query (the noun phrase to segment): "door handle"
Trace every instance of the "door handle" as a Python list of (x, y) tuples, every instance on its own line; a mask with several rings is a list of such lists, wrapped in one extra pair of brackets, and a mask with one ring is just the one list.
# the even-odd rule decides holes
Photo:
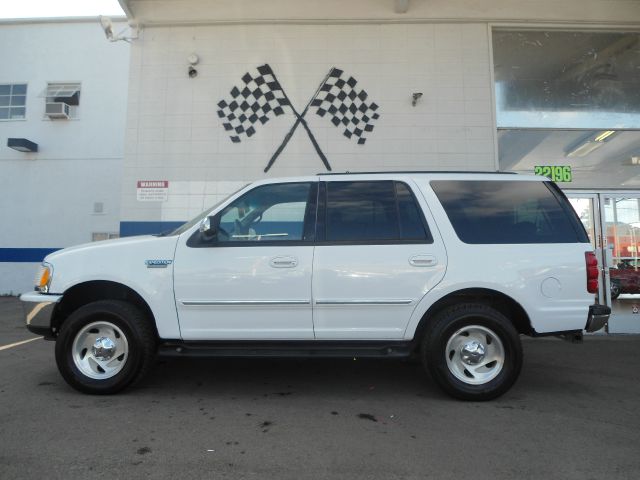
[(298, 262), (297, 257), (287, 256), (277, 256), (279, 257), (274, 257), (270, 259), (269, 263), (271, 267), (276, 268), (292, 268), (297, 266)]
[(431, 255), (415, 255), (409, 258), (409, 263), (414, 266), (419, 267), (428, 267), (437, 265), (437, 260), (435, 256)]

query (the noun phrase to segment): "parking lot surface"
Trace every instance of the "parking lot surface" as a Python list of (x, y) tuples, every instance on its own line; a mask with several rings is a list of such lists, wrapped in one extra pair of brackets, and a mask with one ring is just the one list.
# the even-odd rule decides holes
[[(0, 479), (148, 478), (313, 479), (335, 478), (356, 479), (489, 479), (540, 478), (585, 479), (640, 478), (640, 336), (633, 336), (588, 337), (582, 345), (554, 339), (524, 340), (525, 360), (522, 375), (513, 389), (500, 399), (484, 403), (465, 403), (445, 397), (416, 363), (379, 360), (269, 360), (159, 359), (151, 375), (136, 387), (115, 396), (86, 396), (66, 386), (55, 367), (53, 342), (38, 340), (0, 350)], [(0, 298), (0, 347), (34, 337), (23, 327), (19, 302), (14, 298)]]

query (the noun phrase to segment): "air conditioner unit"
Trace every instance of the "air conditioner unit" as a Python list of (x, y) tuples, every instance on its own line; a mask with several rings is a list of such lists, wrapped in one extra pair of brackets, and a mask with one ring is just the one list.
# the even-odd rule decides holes
[(68, 104), (60, 102), (52, 102), (50, 103), (46, 103), (45, 111), (45, 115), (52, 119), (70, 119), (70, 107)]

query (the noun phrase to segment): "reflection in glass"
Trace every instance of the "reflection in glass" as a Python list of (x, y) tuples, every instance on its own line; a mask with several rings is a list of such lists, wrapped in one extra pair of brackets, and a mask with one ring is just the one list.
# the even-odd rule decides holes
[(493, 48), (498, 128), (572, 128), (605, 130), (611, 129), (640, 128), (640, 68), (640, 35), (636, 33), (622, 32), (507, 30), (493, 30)]

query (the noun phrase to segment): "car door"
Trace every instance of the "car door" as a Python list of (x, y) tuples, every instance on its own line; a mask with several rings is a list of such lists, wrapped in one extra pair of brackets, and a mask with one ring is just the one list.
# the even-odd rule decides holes
[(313, 269), (314, 327), (316, 339), (350, 340), (401, 339), (414, 309), (421, 298), (443, 278), (446, 264), (446, 252), (439, 237), (435, 239), (427, 223), (430, 214), (424, 215), (408, 183), (401, 181), (365, 181), (337, 181), (321, 182), (320, 187), (317, 238)]
[(186, 340), (281, 339), (313, 339), (311, 295), (311, 280), (314, 232), (316, 216), (317, 182), (289, 182), (258, 186), (234, 200), (210, 219), (216, 234), (211, 240), (207, 240), (197, 231), (178, 243), (174, 265), (174, 290), (182, 338)]

